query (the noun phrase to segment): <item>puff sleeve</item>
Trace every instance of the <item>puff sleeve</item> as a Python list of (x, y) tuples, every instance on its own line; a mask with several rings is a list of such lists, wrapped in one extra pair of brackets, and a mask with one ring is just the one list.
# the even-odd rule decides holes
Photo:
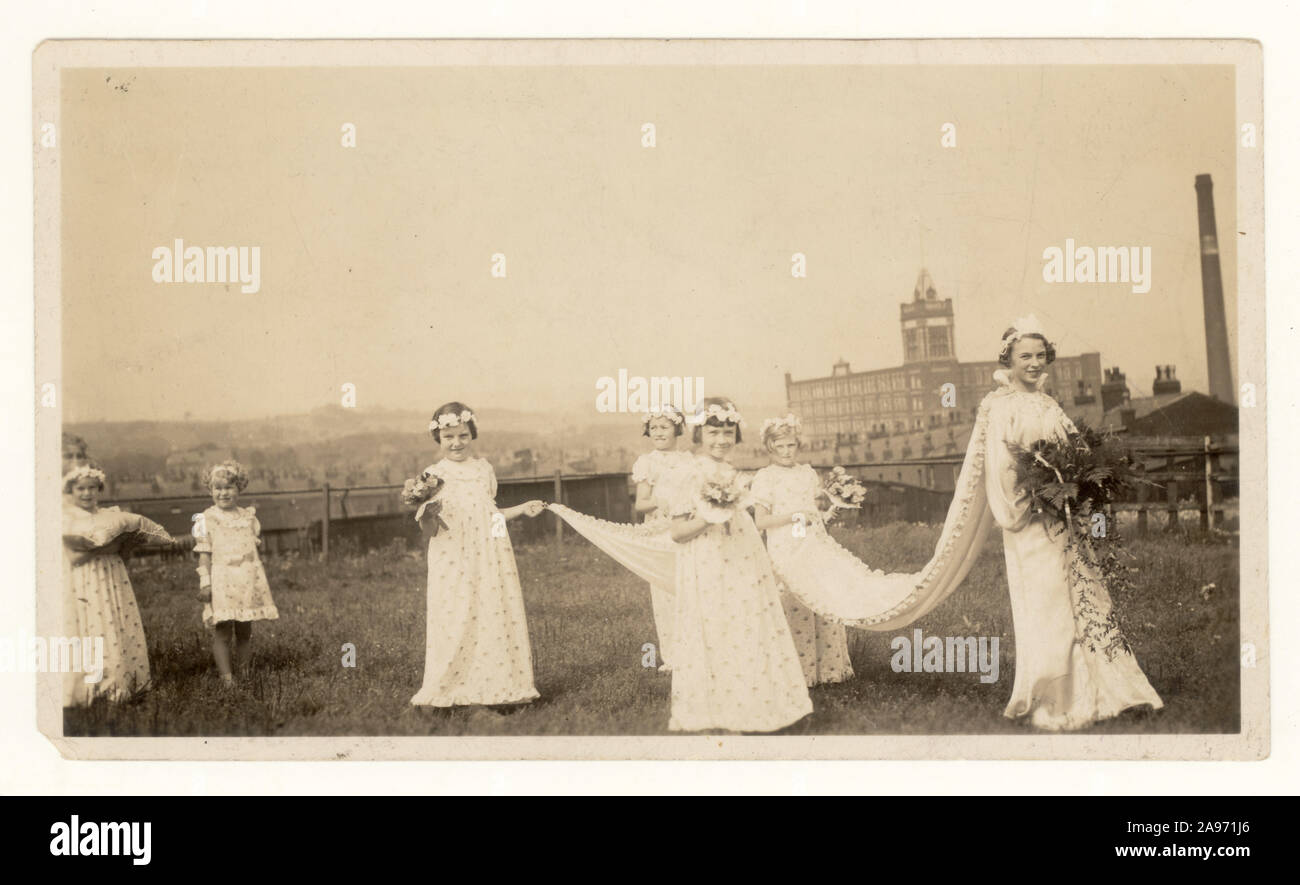
[(643, 454), (635, 460), (632, 468), (631, 475), (633, 482), (639, 484), (644, 482), (654, 484), (654, 480), (651, 473), (649, 455)]
[(191, 533), (195, 540), (193, 551), (196, 554), (212, 552), (211, 531), (208, 521), (208, 510), (197, 514), (193, 521)]
[(749, 499), (752, 504), (764, 506), (769, 512), (774, 511), (773, 471), (768, 468), (761, 468), (754, 476), (749, 488)]

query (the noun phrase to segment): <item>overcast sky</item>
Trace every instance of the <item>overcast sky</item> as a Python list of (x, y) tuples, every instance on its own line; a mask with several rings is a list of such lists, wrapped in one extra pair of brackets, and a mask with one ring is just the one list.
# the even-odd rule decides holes
[[(1019, 314), (1037, 313), (1066, 354), (1100, 350), (1103, 364), (1123, 366), (1136, 395), (1149, 393), (1154, 364), (1175, 364), (1185, 389), (1207, 390), (1194, 176), (1213, 175), (1229, 325), (1235, 359), (1234, 85), (1229, 67), (890, 67), (263, 69), (72, 70), (63, 78), (63, 289), (64, 404), (66, 420), (253, 417), (338, 404), (342, 383), (356, 385), (358, 405), (428, 410), (452, 398), (483, 408), (594, 410), (597, 378), (618, 374), (704, 377), (705, 391), (765, 406), (784, 401), (783, 371), (800, 378), (825, 375), (841, 355), (857, 370), (901, 364), (898, 312), (923, 264), (955, 307), (957, 351), (962, 360), (992, 359), (1002, 329)], [(261, 291), (243, 295), (237, 286), (154, 283), (152, 250), (179, 237), (196, 246), (260, 246)], [(1136, 295), (1128, 284), (1045, 284), (1042, 251), (1069, 238), (1088, 246), (1150, 246), (1152, 290)], [(789, 273), (794, 252), (807, 255), (807, 278)], [(490, 276), (492, 254), (506, 255), (506, 279)], [(357, 147), (340, 146), (342, 124), (355, 123)], [(955, 123), (957, 146), (939, 144), (945, 122)], [(656, 125), (656, 147), (641, 147), (646, 122)]]

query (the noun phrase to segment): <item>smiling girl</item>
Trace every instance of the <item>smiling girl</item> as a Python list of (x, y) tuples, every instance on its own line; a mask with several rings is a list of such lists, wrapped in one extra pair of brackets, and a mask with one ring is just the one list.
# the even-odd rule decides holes
[[(252, 621), (278, 619), (278, 614), (258, 551), (262, 543), (261, 528), (254, 507), (238, 507), (239, 494), (247, 487), (249, 478), (243, 466), (235, 461), (227, 461), (206, 470), (205, 481), (214, 503), (196, 519), (193, 532), (195, 539), (194, 551), (199, 555), (199, 599), (203, 601), (202, 622), (213, 631), (213, 654), (222, 683), (231, 684), (234, 679), (234, 671), (245, 672), (251, 659)], [(231, 646), (235, 649), (232, 669)]]
[(742, 421), (733, 403), (724, 397), (705, 397), (694, 420), (693, 438), (701, 449), (689, 471), (676, 486), (670, 536), (678, 543), (674, 646), (670, 730), (720, 730), (743, 732), (771, 732), (790, 725), (813, 710), (781, 601), (777, 580), (752, 519), (744, 509), (745, 499), (734, 467), (727, 462), (740, 438)]
[[(461, 402), (449, 402), (436, 409), (428, 428), (444, 457), (424, 472), (445, 482), (436, 497), (442, 504), (437, 517), (425, 516), (422, 526), (429, 535), (427, 562), (426, 655), (423, 684), (411, 700), (412, 705), (439, 706), (524, 704), (538, 697), (533, 681), (531, 653), (521, 586), (505, 521), (524, 515), (535, 518), (545, 507), (536, 500), (501, 510), (496, 505), (497, 481), (490, 463), (470, 453), (479, 431), (474, 413)], [(434, 519), (441, 519), (446, 528), (434, 527)]]

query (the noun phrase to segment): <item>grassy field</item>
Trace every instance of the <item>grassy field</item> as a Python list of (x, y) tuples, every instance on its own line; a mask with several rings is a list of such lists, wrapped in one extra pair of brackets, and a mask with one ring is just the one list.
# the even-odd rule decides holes
[[(642, 644), (655, 641), (647, 587), (584, 541), (572, 538), (559, 549), (549, 544), (517, 548), (541, 700), (504, 715), (481, 709), (436, 710), (409, 706), (424, 671), (424, 555), (397, 549), (318, 562), (282, 557), (266, 563), (281, 619), (255, 625), (253, 671), (233, 689), (220, 686), (212, 660), (209, 635), (200, 624), (193, 562), (136, 561), (129, 564), (148, 639), (154, 687), (130, 703), (65, 711), (66, 735), (638, 735), (667, 733), (670, 677), (642, 667)], [(1151, 682), (1167, 704), (1158, 714), (1137, 710), (1091, 728), (1092, 733), (1237, 732), (1239, 725), (1238, 550), (1232, 537), (1189, 532), (1129, 542), (1141, 568), (1134, 590), (1115, 600), (1122, 624)], [(972, 673), (894, 673), (889, 639), (912, 629), (883, 633), (849, 631), (855, 679), (812, 689), (815, 712), (783, 734), (863, 734), (1018, 733), (1029, 729), (1002, 716), (1014, 675), (1014, 639), (1000, 542), (994, 540), (958, 591), (917, 625), (929, 636), (1000, 636), (1000, 679), (985, 685)], [(929, 559), (939, 527), (896, 524), (872, 530), (836, 529), (839, 540), (875, 567), (912, 571)], [(342, 666), (344, 642), (356, 645), (356, 668)]]

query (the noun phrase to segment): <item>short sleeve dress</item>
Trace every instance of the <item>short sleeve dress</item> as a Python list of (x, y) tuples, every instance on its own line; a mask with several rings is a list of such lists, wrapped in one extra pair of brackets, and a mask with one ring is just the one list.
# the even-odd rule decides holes
[(92, 672), (85, 664), (78, 670), (65, 670), (63, 685), (63, 706), (85, 706), (100, 696), (115, 701), (124, 700), (148, 685), (150, 678), (146, 639), (139, 610), (124, 562), (116, 552), (81, 552), (67, 543), (67, 537), (93, 538), (120, 512), (115, 506), (88, 511), (66, 500), (63, 508), (64, 560), (64, 582), (63, 617), (65, 639), (80, 638), (79, 651), (102, 640), (102, 673)]
[[(848, 652), (846, 626), (817, 615), (794, 596), (784, 584), (788, 581), (833, 581), (839, 578), (832, 563), (839, 555), (823, 525), (815, 499), (822, 485), (813, 467), (806, 464), (787, 467), (773, 464), (756, 472), (750, 491), (751, 500), (766, 507), (772, 514), (801, 513), (806, 517), (797, 524), (766, 530), (767, 549), (778, 577), (783, 581), (782, 601), (808, 686), (851, 679), (853, 672)], [(798, 552), (805, 555), (798, 558), (812, 567), (792, 569)], [(819, 575), (818, 564), (826, 570)], [(811, 554), (810, 548), (822, 554)]]
[[(677, 562), (674, 651), (670, 729), (688, 731), (718, 729), (742, 732), (770, 732), (788, 726), (812, 711), (812, 705), (781, 601), (778, 583), (753, 520), (741, 506), (727, 523), (712, 525), (679, 547)], [(672, 514), (691, 514), (700, 485), (709, 480), (733, 482), (737, 472), (731, 465), (698, 455), (675, 491)]]
[[(689, 470), (695, 461), (692, 453), (675, 450), (664, 451), (654, 450), (638, 457), (633, 464), (631, 478), (637, 484), (644, 482), (651, 486), (653, 497), (665, 505), (674, 499), (674, 481), (683, 469)], [(667, 530), (670, 521), (666, 508), (662, 506), (647, 515), (645, 524), (654, 530)]]
[(261, 528), (253, 507), (233, 507), (226, 509), (214, 505), (204, 511), (194, 528), (195, 553), (211, 553), (211, 600), (204, 605), (202, 619), (205, 626), (212, 627), (221, 622), (232, 621), (248, 622), (278, 618), (278, 611), (274, 603), (264, 568), (257, 549)]
[(491, 464), (478, 457), (459, 462), (444, 458), (426, 471), (446, 482), (437, 495), (442, 504), (441, 516), (447, 526), (429, 539), (428, 552), (425, 668), (422, 686), (412, 698), (411, 704), (439, 707), (525, 703), (539, 697), (533, 682), (531, 649), (520, 582), (510, 538), (494, 500), (498, 485)]

